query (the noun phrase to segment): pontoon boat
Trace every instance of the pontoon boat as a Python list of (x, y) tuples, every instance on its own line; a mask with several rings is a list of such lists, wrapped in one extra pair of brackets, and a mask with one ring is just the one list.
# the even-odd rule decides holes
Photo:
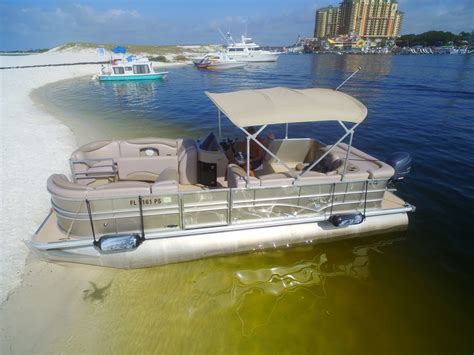
[[(52, 210), (28, 244), (46, 260), (75, 262), (121, 268), (137, 268), (196, 259), (205, 257), (341, 239), (406, 229), (408, 222), (407, 213), (415, 208), (394, 194), (394, 182), (403, 179), (409, 172), (411, 159), (408, 153), (393, 154), (388, 164), (353, 147), (352, 138), (356, 127), (364, 121), (368, 111), (360, 101), (340, 91), (316, 88), (299, 90), (280, 87), (220, 93), (205, 93), (218, 108), (219, 137), (221, 133), (221, 112), (246, 135), (241, 145), (231, 141), (220, 141), (213, 132), (202, 141), (186, 138), (147, 138), (89, 143), (76, 150), (70, 158), (72, 179), (60, 174), (54, 174), (48, 179), (47, 187), (51, 196)], [(264, 139), (264, 129), (271, 125), (288, 125), (294, 123), (316, 123), (322, 121), (334, 121), (340, 123), (344, 133), (335, 144), (328, 145), (314, 138), (275, 138), (271, 135)], [(252, 141), (266, 152), (260, 169), (251, 170), (250, 158), (236, 165), (232, 157), (232, 151), (244, 146), (250, 152)], [(257, 126), (254, 134), (247, 126)]]

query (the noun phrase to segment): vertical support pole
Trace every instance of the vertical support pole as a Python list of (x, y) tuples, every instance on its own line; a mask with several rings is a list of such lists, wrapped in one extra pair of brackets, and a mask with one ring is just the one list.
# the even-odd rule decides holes
[(331, 200), (330, 217), (332, 216), (332, 215), (334, 203), (334, 197), (335, 193), (336, 183), (334, 183), (332, 184), (331, 195)]
[(288, 131), (289, 125), (290, 124), (286, 123), (285, 135), (285, 139), (288, 139)]
[(218, 131), (219, 141), (222, 137), (221, 124), (221, 112), (218, 108)]
[(185, 229), (184, 220), (184, 212), (182, 194), (180, 193), (178, 194), (179, 212), (179, 217), (180, 229), (183, 230)]
[(250, 174), (250, 137), (247, 135), (246, 139), (247, 147), (246, 162), (247, 167), (246, 165), (247, 178), (246, 185), (248, 186)]
[(355, 132), (351, 131), (349, 141), (349, 145), (347, 150), (346, 157), (344, 164), (343, 172), (342, 174), (341, 181), (343, 181), (344, 180), (347, 167), (349, 158), (352, 145), (353, 135), (353, 133)]
[(227, 224), (230, 225), (232, 224), (232, 203), (233, 205), (232, 196), (232, 189), (228, 189), (228, 194), (227, 198), (228, 206), (227, 220)]
[(367, 200), (368, 190), (369, 180), (367, 180), (366, 183), (365, 189), (364, 206), (363, 217), (365, 221), (366, 218), (366, 210)]
[(143, 210), (142, 201), (142, 197), (140, 196), (138, 196), (139, 202), (140, 219), (141, 225), (141, 232), (142, 238), (145, 238), (144, 223)]
[(86, 204), (88, 213), (91, 226), (92, 233), (93, 235), (94, 243), (97, 243), (96, 239), (94, 226), (93, 223), (93, 219), (91, 210), (90, 203), (88, 199), (85, 200)]

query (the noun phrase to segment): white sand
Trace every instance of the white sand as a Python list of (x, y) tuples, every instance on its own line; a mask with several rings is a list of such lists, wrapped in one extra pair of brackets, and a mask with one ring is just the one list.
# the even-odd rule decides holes
[[(28, 250), (23, 241), (29, 239), (46, 215), (50, 206), (46, 185), (47, 177), (54, 172), (68, 173), (68, 158), (76, 144), (71, 131), (59, 121), (35, 106), (29, 96), (32, 90), (58, 80), (87, 75), (91, 75), (97, 71), (98, 65), (82, 65), (77, 66), (52, 67), (0, 70), (2, 91), (0, 96), (1, 118), (1, 176), (0, 180), (2, 196), (0, 227), (2, 244), (0, 255), (1, 260), (0, 281), (0, 302), (4, 301), (10, 291), (19, 284)], [(0, 67), (93, 61), (103, 60), (93, 51), (85, 51), (79, 52), (70, 51), (62, 53), (56, 52), (28, 56), (0, 57)]]
[[(69, 66), (0, 70), (0, 133), (0, 168), (0, 192), (1, 202), (0, 229), (1, 233), (0, 260), (0, 303), (4, 302), (10, 292), (20, 284), (26, 258), (29, 252), (23, 241), (28, 240), (46, 216), (50, 207), (49, 196), (46, 190), (46, 179), (53, 173), (69, 173), (68, 159), (76, 144), (74, 136), (68, 127), (33, 103), (30, 96), (32, 90), (56, 81), (97, 73), (99, 65), (77, 65)], [(71, 49), (64, 51), (52, 51), (41, 54), (26, 56), (0, 57), (0, 67), (83, 62), (106, 61), (108, 57), (100, 57), (94, 49)]]
[[(83, 299), (104, 279), (111, 280), (118, 270), (74, 264), (50, 264), (42, 261), (29, 251), (23, 241), (28, 240), (46, 216), (50, 207), (49, 196), (46, 190), (46, 179), (53, 173), (69, 173), (68, 158), (77, 145), (72, 131), (56, 118), (42, 109), (41, 104), (33, 104), (30, 94), (33, 90), (55, 81), (96, 74), (100, 65), (77, 65), (71, 66), (0, 70), (0, 196), (1, 200), (0, 219), (1, 242), (0, 250), (0, 354), (67, 353), (70, 349), (70, 343), (77, 332), (95, 337), (94, 327), (81, 325), (82, 318), (91, 312), (90, 305)], [(56, 51), (30, 56), (0, 57), (0, 67), (102, 61), (105, 57), (99, 57), (95, 50)], [(166, 66), (171, 64), (153, 63), (154, 67)], [(98, 339), (92, 339), (92, 344)]]

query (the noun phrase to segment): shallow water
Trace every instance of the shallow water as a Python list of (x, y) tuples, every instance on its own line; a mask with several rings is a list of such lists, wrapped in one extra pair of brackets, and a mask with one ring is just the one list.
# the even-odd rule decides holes
[[(381, 159), (399, 149), (411, 152), (414, 160), (411, 176), (400, 185), (399, 194), (417, 207), (416, 213), (410, 214), (410, 225), (406, 233), (328, 244), (202, 260), (141, 270), (107, 272), (95, 287), (104, 288), (102, 293), (93, 289), (83, 296), (89, 310), (77, 327), (85, 331), (71, 336), (63, 346), (62, 351), (160, 353), (312, 353), (328, 354), (351, 353), (399, 353), (422, 354), (471, 353), (474, 349), (474, 281), (474, 242), (472, 238), (474, 197), (474, 122), (474, 56), (423, 56), (289, 55), (281, 57), (278, 63), (254, 65), (242, 70), (207, 72), (188, 67), (171, 69), (167, 80), (141, 83), (97, 83), (89, 78), (52, 84), (37, 94), (49, 102), (49, 108), (66, 114), (68, 123), (76, 132), (80, 143), (101, 138), (126, 138), (144, 136), (179, 136), (202, 137), (210, 130), (217, 130), (217, 112), (203, 91), (219, 92), (245, 88), (260, 88), (280, 85), (292, 87), (334, 87), (359, 66), (364, 69), (342, 89), (357, 97), (369, 107), (369, 116), (356, 133), (353, 145)], [(315, 136), (327, 142), (333, 141), (342, 132), (336, 124), (290, 126), (290, 136)], [(232, 136), (239, 133), (225, 122), (224, 132)], [(279, 136), (285, 128), (271, 128)]]

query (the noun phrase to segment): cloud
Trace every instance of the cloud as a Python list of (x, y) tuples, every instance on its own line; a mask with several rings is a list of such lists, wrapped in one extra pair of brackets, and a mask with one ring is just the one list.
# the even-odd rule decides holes
[(103, 10), (80, 4), (69, 4), (59, 7), (46, 9), (39, 7), (29, 7), (17, 9), (8, 8), (2, 12), (2, 42), (8, 42), (9, 38), (15, 39), (16, 43), (30, 42), (29, 47), (35, 47), (34, 42), (42, 42), (41, 47), (50, 47), (66, 42), (76, 41), (93, 42), (99, 41), (110, 42), (121, 42), (124, 34), (133, 34), (146, 32), (146, 27), (138, 10), (130, 9), (114, 8)]
[(402, 33), (420, 33), (431, 30), (437, 30), (450, 31), (456, 33), (463, 31), (469, 31), (473, 30), (474, 3), (472, 0), (419, 0), (415, 1), (409, 0), (399, 0), (399, 9), (404, 13), (404, 17), (402, 25)]
[[(58, 3), (54, 0), (38, 2), (28, 1), (29, 4), (42, 4), (31, 6), (20, 5), (22, 0), (12, 2), (0, 2), (0, 49), (11, 49), (51, 47), (67, 42), (75, 41), (124, 44), (128, 43), (141, 44), (178, 44), (217, 43), (222, 42), (217, 28), (225, 32), (230, 31), (236, 38), (245, 33), (254, 38), (257, 43), (264, 45), (286, 45), (294, 43), (298, 35), (309, 37), (313, 35), (315, 13), (316, 9), (330, 4), (337, 5), (339, 0), (277, 0), (258, 2), (247, 0), (240, 0), (215, 6), (214, 0), (201, 0), (198, 5), (191, 0), (163, 0), (159, 2), (148, 0), (133, 2), (117, 0), (106, 0), (85, 4), (80, 0), (76, 3)], [(456, 32), (472, 30), (473, 0), (399, 0), (399, 9), (405, 13), (401, 33), (418, 33), (430, 30), (446, 30)]]
[(201, 28), (202, 32), (214, 33), (214, 38), (217, 33), (217, 29), (231, 33), (235, 39), (239, 38), (241, 34), (246, 34), (255, 38), (258, 43), (268, 45), (287, 45), (295, 42), (298, 35), (307, 36), (312, 36), (314, 28), (315, 7), (309, 7), (283, 11), (279, 14), (269, 15), (233, 16), (228, 16), (224, 18), (211, 20), (207, 26)]

